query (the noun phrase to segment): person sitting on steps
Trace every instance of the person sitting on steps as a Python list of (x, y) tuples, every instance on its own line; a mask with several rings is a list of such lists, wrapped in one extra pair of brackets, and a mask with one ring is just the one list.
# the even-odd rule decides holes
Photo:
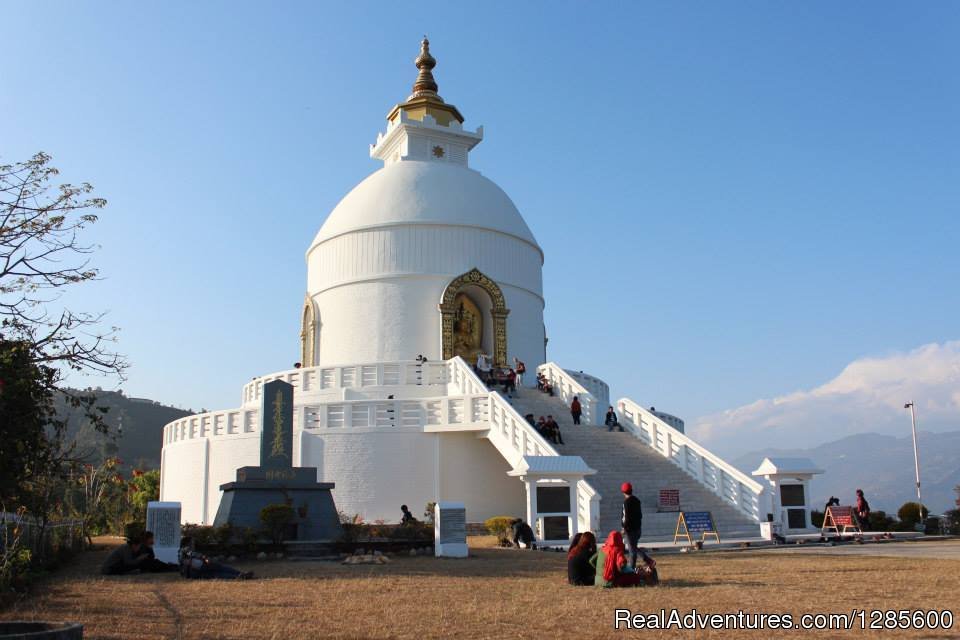
[(559, 425), (554, 419), (552, 415), (547, 415), (546, 427), (551, 439), (554, 444), (564, 445)]
[(605, 418), (605, 423), (608, 428), (608, 432), (612, 432), (615, 426), (622, 433), (624, 430), (620, 424), (616, 413), (614, 410), (613, 406), (609, 406)]

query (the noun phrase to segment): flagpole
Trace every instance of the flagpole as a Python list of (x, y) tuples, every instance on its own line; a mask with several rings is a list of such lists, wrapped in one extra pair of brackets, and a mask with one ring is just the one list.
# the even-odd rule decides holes
[(925, 520), (923, 512), (923, 505), (921, 495), (921, 486), (919, 468), (919, 463), (917, 439), (916, 422), (914, 401), (911, 401), (903, 406), (909, 408), (911, 412), (912, 435), (915, 461), (915, 469), (916, 489), (919, 506), (919, 514), (921, 521), (925, 527)]

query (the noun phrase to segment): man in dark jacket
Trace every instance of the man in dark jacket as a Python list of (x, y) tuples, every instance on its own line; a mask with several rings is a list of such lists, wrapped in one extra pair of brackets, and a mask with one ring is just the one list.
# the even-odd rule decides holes
[(530, 525), (525, 522), (520, 518), (515, 518), (512, 523), (513, 541), (515, 546), (520, 547), (521, 541), (527, 549), (535, 549), (535, 538), (534, 533)]
[(624, 542), (629, 554), (629, 560), (631, 567), (636, 568), (639, 551), (638, 547), (642, 526), (642, 507), (641, 502), (633, 493), (632, 483), (625, 482), (620, 486), (624, 497), (621, 522)]
[(613, 406), (609, 406), (605, 418), (605, 424), (608, 428), (608, 432), (612, 432), (615, 426), (621, 433), (625, 430), (619, 423), (618, 418), (614, 410)]
[(117, 575), (131, 573), (139, 571), (150, 556), (142, 550), (142, 540), (140, 536), (131, 537), (125, 544), (116, 548), (108, 555), (101, 568), (102, 575)]

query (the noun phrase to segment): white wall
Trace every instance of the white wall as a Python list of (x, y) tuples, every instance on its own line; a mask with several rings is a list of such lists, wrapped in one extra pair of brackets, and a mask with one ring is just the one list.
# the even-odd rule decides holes
[[(426, 503), (437, 499), (462, 500), (467, 504), (470, 521), (481, 521), (495, 515), (522, 514), (524, 507), (523, 485), (519, 480), (506, 475), (511, 468), (488, 440), (477, 437), (476, 432), (425, 433), (417, 429), (353, 429), (339, 431), (329, 429), (319, 433), (306, 432), (302, 437), (302, 466), (318, 467), (318, 481), (336, 483), (333, 495), (337, 508), (349, 515), (361, 514), (367, 522), (379, 519), (399, 521), (401, 504), (407, 504), (418, 517)], [(258, 465), (259, 434), (241, 434), (225, 438), (199, 438), (165, 445), (163, 450), (162, 499), (182, 502), (182, 522), (211, 524), (215, 516), (222, 496), (219, 486), (235, 480), (237, 467)], [(295, 443), (299, 443), (301, 431), (296, 432)]]
[(469, 227), (418, 224), (352, 231), (322, 242), (308, 253), (308, 292), (318, 306), (319, 358), (320, 364), (411, 359), (421, 353), (434, 360), (442, 358), (441, 317), (438, 307), (444, 290), (454, 278), (476, 267), (502, 287), (508, 309), (508, 358), (520, 357), (532, 372), (543, 360), (543, 340), (542, 257), (538, 248), (520, 238), (497, 231)]

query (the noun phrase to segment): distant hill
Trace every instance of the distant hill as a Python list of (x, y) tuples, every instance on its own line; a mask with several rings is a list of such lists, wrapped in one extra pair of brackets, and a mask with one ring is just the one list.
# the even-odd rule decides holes
[[(862, 488), (872, 508), (894, 514), (905, 501), (916, 500), (912, 439), (910, 435), (901, 438), (873, 433), (864, 433), (850, 436), (809, 449), (768, 449), (748, 453), (732, 461), (734, 465), (748, 474), (755, 470), (765, 456), (808, 457), (826, 472), (815, 478), (811, 485), (814, 506), (820, 510), (830, 495), (838, 496), (843, 504), (853, 504), (856, 488)], [(924, 502), (933, 513), (942, 513), (946, 510), (956, 508), (954, 487), (960, 483), (960, 431), (935, 433), (922, 432), (918, 434), (922, 494)]]
[(58, 412), (68, 419), (67, 437), (78, 443), (78, 451), (93, 463), (98, 463), (107, 457), (118, 456), (126, 466), (143, 469), (159, 468), (162, 443), (162, 427), (169, 422), (194, 412), (160, 404), (150, 399), (129, 397), (119, 392), (94, 390), (90, 391), (77, 391), (77, 393), (93, 393), (97, 398), (97, 405), (109, 408), (104, 419), (111, 427), (111, 437), (97, 433), (83, 416), (81, 411), (71, 408), (61, 399), (57, 404)]

